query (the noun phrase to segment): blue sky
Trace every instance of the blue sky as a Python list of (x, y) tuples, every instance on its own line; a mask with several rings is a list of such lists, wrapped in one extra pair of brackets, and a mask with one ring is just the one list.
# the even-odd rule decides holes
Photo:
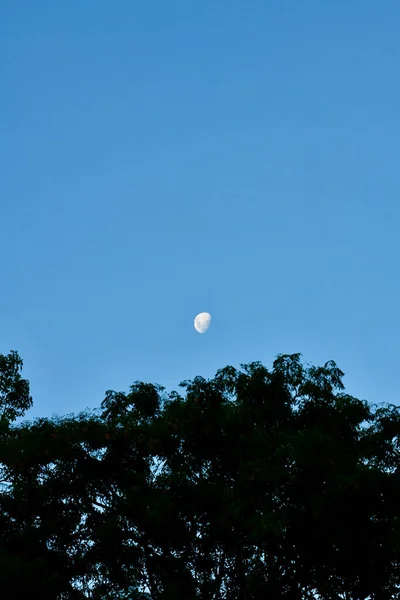
[[(400, 263), (400, 78), (399, 1), (353, 1), (224, 0), (139, 2), (2, 0), (0, 24), (0, 157), (1, 163), (0, 194), (0, 354), (16, 348), (24, 360), (24, 375), (30, 380), (34, 406), (28, 417), (70, 413), (99, 406), (107, 389), (126, 390), (136, 379), (162, 384), (170, 390), (194, 375), (213, 376), (218, 368), (259, 359), (269, 367), (278, 353), (302, 352), (304, 360), (319, 365), (333, 358), (344, 372), (348, 392), (372, 402), (398, 402)], [(193, 318), (203, 310), (214, 317), (209, 331), (202, 336), (194, 331)]]

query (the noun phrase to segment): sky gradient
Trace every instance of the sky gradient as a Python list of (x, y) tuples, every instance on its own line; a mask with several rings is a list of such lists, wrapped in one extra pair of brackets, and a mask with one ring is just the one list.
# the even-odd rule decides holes
[[(269, 368), (278, 353), (302, 352), (304, 360), (319, 365), (333, 358), (344, 372), (347, 392), (370, 401), (399, 403), (400, 257), (400, 4), (397, 0), (377, 1), (204, 0), (200, 3), (181, 0), (142, 2), (3, 0), (0, 10), (0, 257), (0, 354), (16, 349), (24, 360), (24, 376), (30, 380), (34, 406), (27, 417), (69, 413), (99, 406), (107, 390), (126, 391), (136, 379), (161, 384), (169, 390), (195, 375), (213, 376), (216, 369), (260, 359)], [(195, 332), (192, 319), (203, 310), (212, 313), (211, 328), (203, 335)]]

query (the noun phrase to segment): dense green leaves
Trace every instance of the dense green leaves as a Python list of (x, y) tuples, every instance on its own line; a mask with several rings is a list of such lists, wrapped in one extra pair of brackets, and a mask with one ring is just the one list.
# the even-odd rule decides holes
[[(217, 599), (263, 598), (382, 600), (400, 597), (400, 481), (399, 456), (400, 410), (395, 406), (374, 407), (343, 392), (342, 373), (332, 360), (319, 368), (302, 364), (299, 354), (277, 356), (271, 372), (259, 362), (221, 369), (211, 381), (200, 377), (182, 383), (183, 396), (175, 392), (166, 395), (160, 386), (136, 382), (127, 394), (108, 391), (99, 411), (10, 426), (10, 411), (0, 430), (0, 459), (3, 487), (0, 497), (0, 577), (5, 597), (19, 599), (37, 593), (42, 598)], [(4, 374), (1, 390), (4, 398), (17, 387), (20, 363), (14, 354), (1, 362)]]

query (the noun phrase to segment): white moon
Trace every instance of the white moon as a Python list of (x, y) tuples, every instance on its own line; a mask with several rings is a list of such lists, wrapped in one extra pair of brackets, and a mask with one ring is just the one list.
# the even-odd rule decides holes
[(201, 333), (205, 333), (209, 327), (210, 325), (211, 320), (211, 316), (210, 314), (206, 312), (202, 312), (195, 317), (194, 322), (194, 326), (197, 332)]

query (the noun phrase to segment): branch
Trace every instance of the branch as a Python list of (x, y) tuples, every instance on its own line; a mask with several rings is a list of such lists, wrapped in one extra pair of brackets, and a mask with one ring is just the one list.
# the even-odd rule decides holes
[(107, 510), (109, 507), (99, 502), (95, 501), (91, 500), (93, 501), (91, 501), (92, 505), (96, 506), (105, 510)]

